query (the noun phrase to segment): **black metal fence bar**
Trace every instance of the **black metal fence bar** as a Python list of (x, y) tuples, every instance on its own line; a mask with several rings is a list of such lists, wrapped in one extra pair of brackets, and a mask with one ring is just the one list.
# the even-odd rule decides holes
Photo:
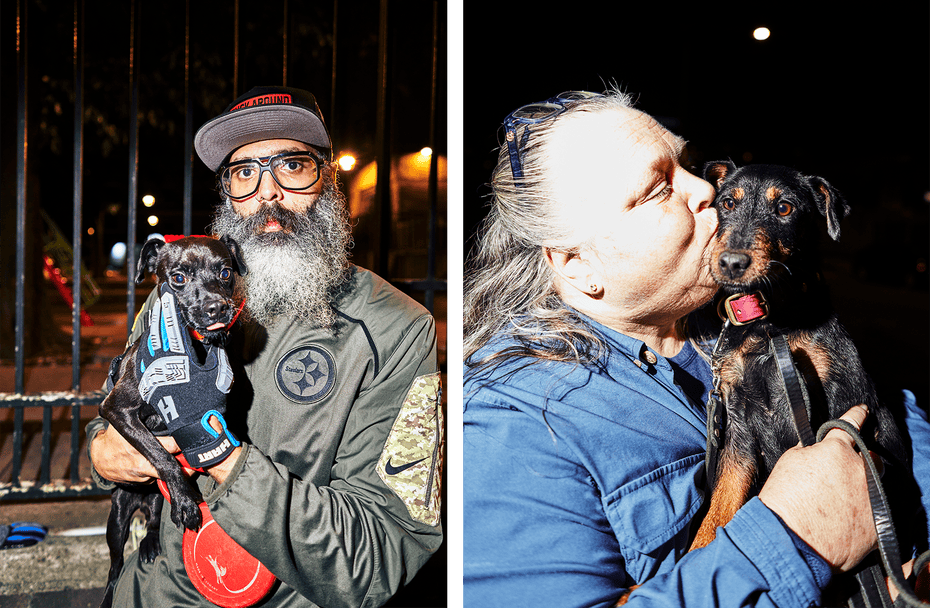
[(379, 29), (377, 99), (376, 153), (377, 163), (376, 167), (375, 206), (379, 215), (378, 249), (375, 272), (383, 277), (388, 278), (390, 273), (391, 201), (391, 161), (390, 146), (391, 124), (390, 116), (391, 108), (391, 98), (389, 94), (391, 83), (391, 72), (389, 68), (390, 32), (388, 25), (389, 17), (389, 0), (380, 0)]
[(138, 141), (139, 123), (138, 119), (139, 71), (137, 50), (139, 45), (140, 3), (136, 0), (132, 0), (130, 14), (129, 61), (130, 91), (129, 160), (129, 186), (127, 210), (128, 222), (126, 267), (127, 271), (127, 306), (127, 337), (131, 332), (135, 311), (135, 287), (134, 278), (137, 218), (138, 184)]
[(184, 49), (184, 80), (185, 102), (185, 147), (186, 155), (184, 165), (183, 210), (183, 233), (186, 237), (192, 234), (192, 194), (193, 188), (192, 184), (193, 174), (193, 106), (190, 91), (190, 0), (186, 1)]
[[(72, 375), (71, 390), (76, 393), (80, 392), (81, 285), (82, 252), (83, 166), (83, 125), (84, 101), (83, 97), (84, 49), (84, 0), (75, 0), (74, 7), (73, 44), (74, 92), (73, 197), (73, 223), (72, 238), (73, 248), (72, 271)], [(71, 428), (70, 477), (71, 483), (77, 483), (79, 476), (80, 416), (80, 407), (72, 402), (70, 414)]]
[[(431, 155), (428, 179), (429, 219), (428, 232), (427, 281), (432, 281), (436, 275), (436, 234), (438, 210), (438, 155), (436, 151), (437, 99), (439, 47), (438, 3), (433, 1), (433, 17), (430, 103), (429, 146), (435, 152)], [(425, 290), (424, 302), (428, 311), (433, 312), (435, 289), (430, 287)]]
[[(24, 307), (25, 285), (25, 224), (27, 145), (26, 135), (27, 117), (27, 97), (26, 76), (27, 72), (26, 37), (27, 6), (25, 0), (18, 0), (17, 5), (16, 45), (18, 76), (17, 119), (17, 141), (18, 151), (16, 172), (17, 188), (16, 210), (17, 250), (16, 254), (15, 333), (15, 392), (22, 393), (24, 389), (24, 350), (25, 312)], [(13, 452), (12, 469), (13, 479), (18, 480), (21, 471), (23, 435), (23, 409), (17, 409), (14, 414)]]

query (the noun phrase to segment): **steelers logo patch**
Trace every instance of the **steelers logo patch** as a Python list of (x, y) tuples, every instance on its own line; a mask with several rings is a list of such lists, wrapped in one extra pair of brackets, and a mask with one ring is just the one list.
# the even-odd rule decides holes
[(323, 399), (329, 394), (335, 382), (336, 372), (334, 359), (328, 351), (315, 345), (297, 347), (283, 356), (277, 365), (275, 375), (278, 388), (288, 399), (301, 403), (314, 403)]

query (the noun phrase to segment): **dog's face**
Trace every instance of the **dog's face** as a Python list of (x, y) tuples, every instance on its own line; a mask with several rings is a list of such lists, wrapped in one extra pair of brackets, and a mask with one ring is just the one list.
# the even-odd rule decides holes
[(136, 283), (141, 283), (147, 274), (154, 274), (159, 283), (166, 283), (175, 295), (178, 314), (182, 323), (201, 334), (206, 342), (222, 343), (225, 337), (225, 330), (234, 317), (237, 309), (234, 297), (235, 274), (245, 275), (246, 268), (237, 243), (227, 236), (220, 240), (204, 237), (188, 237), (168, 243), (159, 239), (150, 239), (143, 247), (137, 267)]
[(804, 175), (790, 168), (772, 165), (753, 165), (737, 169), (731, 161), (707, 163), (703, 177), (716, 187), (717, 193), (714, 203), (719, 219), (718, 231), (711, 259), (711, 270), (714, 278), (723, 288), (750, 289), (763, 282), (774, 270), (789, 268), (792, 261), (813, 253), (821, 219), (826, 218), (828, 235), (837, 241), (840, 233), (839, 222), (848, 212), (848, 207), (838, 192), (822, 178)]

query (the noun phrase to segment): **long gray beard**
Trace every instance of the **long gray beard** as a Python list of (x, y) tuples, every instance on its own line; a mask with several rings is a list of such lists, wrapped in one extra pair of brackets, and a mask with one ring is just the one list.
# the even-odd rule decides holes
[[(246, 298), (246, 316), (269, 328), (279, 318), (293, 319), (331, 329), (336, 319), (334, 300), (346, 280), (348, 267), (348, 250), (352, 242), (344, 196), (336, 188), (332, 180), (328, 180), (315, 202), (305, 214), (292, 213), (279, 205), (264, 206), (252, 216), (243, 217), (236, 213), (228, 199), (217, 208), (212, 226), (213, 235), (229, 235), (240, 245), (248, 271), (239, 281)], [(270, 217), (275, 219), (283, 228), (280, 232), (268, 233), (260, 232)]]

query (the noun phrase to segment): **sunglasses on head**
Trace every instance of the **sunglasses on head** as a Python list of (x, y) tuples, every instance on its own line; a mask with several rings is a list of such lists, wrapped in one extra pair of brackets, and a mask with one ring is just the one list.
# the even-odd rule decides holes
[(505, 137), (508, 147), (508, 151), (513, 177), (518, 183), (523, 177), (523, 170), (520, 149), (525, 146), (530, 130), (525, 128), (518, 144), (516, 130), (519, 125), (534, 125), (554, 117), (564, 112), (567, 106), (576, 101), (600, 96), (600, 94), (584, 91), (567, 91), (541, 102), (532, 103), (521, 107), (509, 114), (504, 121)]

